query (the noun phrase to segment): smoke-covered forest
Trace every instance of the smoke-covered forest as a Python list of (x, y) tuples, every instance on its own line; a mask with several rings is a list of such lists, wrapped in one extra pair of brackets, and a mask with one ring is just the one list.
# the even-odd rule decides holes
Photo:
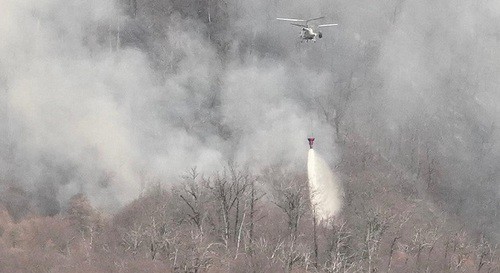
[[(500, 2), (484, 0), (349, 0), (90, 0), (0, 0), (0, 272), (500, 272), (500, 214), (500, 132)], [(342, 187), (342, 211), (327, 225), (317, 218), (310, 200), (307, 169), (307, 136), (315, 136), (314, 150), (326, 159)], [(300, 42), (300, 29), (275, 17), (312, 18), (324, 16), (323, 23), (339, 23), (336, 27), (322, 29), (323, 37), (316, 42)]]

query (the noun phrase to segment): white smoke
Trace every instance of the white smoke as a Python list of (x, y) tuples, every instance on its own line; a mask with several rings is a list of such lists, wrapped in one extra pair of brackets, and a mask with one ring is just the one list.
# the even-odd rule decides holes
[(343, 191), (339, 180), (331, 170), (327, 162), (312, 149), (309, 149), (308, 160), (307, 166), (308, 172), (309, 187), (311, 202), (317, 221), (324, 224), (329, 225), (335, 216), (341, 211), (343, 198)]
[[(164, 86), (158, 84), (146, 53), (130, 47), (121, 47), (117, 29), (124, 24), (125, 18), (112, 0), (83, 2), (79, 1), (22, 1), (0, 0), (0, 103), (7, 116), (1, 118), (3, 139), (2, 148), (13, 153), (9, 159), (4, 153), (1, 163), (5, 181), (11, 181), (31, 192), (51, 192), (48, 197), (63, 202), (75, 193), (84, 192), (100, 207), (115, 208), (137, 197), (144, 186), (146, 176), (160, 177), (164, 180), (169, 180), (191, 166), (203, 167), (221, 162), (220, 153), (207, 146), (219, 140), (203, 141), (178, 126), (178, 116), (189, 118), (196, 106), (182, 104), (188, 95), (188, 82), (200, 93), (210, 85), (210, 79), (205, 80), (209, 64), (202, 65), (203, 57), (213, 58), (210, 47), (204, 47), (203, 40), (191, 33), (179, 35), (177, 41), (186, 41), (184, 52), (200, 52), (200, 55), (186, 56), (180, 66), (181, 72), (169, 75)], [(188, 71), (197, 74), (197, 81), (187, 77)], [(178, 48), (175, 44), (168, 44), (172, 51)], [(183, 123), (194, 124), (188, 120)]]
[[(206, 27), (202, 22), (174, 14), (144, 21), (139, 15), (134, 20), (125, 16), (114, 0), (90, 1), (70, 1), (0, 0), (0, 177), (0, 190), (7, 188), (7, 180), (29, 192), (51, 200), (49, 205), (39, 204), (55, 214), (69, 197), (78, 192), (87, 193), (94, 204), (100, 207), (116, 208), (137, 197), (148, 182), (172, 183), (187, 169), (196, 166), (199, 171), (209, 173), (219, 168), (228, 161), (250, 166), (254, 170), (279, 162), (291, 168), (302, 165), (301, 146), (308, 132), (304, 129), (316, 115), (309, 102), (329, 90), (332, 79), (329, 72), (317, 72), (288, 61), (286, 49), (276, 45), (278, 40), (257, 35), (261, 52), (283, 52), (271, 58), (256, 52), (227, 54), (223, 62), (216, 48), (204, 33)], [(327, 124), (321, 124), (318, 135), (327, 139), (334, 129)], [(231, 48), (238, 49), (238, 41), (248, 41), (245, 37), (238, 36)], [(151, 26), (160, 31), (145, 33)]]

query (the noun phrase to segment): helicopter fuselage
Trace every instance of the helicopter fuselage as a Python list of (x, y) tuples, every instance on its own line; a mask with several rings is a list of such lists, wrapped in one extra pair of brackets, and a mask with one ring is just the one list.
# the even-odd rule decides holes
[(310, 27), (303, 27), (301, 31), (300, 38), (301, 38), (307, 41), (308, 40), (316, 41), (316, 37), (317, 37), (321, 38), (321, 34), (320, 32), (316, 32)]
[(287, 21), (292, 22), (289, 24), (299, 27), (301, 27), (301, 32), (299, 37), (303, 40), (307, 41), (311, 40), (315, 42), (317, 38), (322, 38), (322, 34), (319, 30), (319, 28), (324, 27), (326, 27), (335, 26), (339, 24), (320, 24), (318, 25), (314, 24), (312, 25), (308, 22), (318, 20), (324, 18), (324, 16), (320, 17), (306, 20), (302, 19), (282, 18), (275, 18), (278, 20), (283, 21)]

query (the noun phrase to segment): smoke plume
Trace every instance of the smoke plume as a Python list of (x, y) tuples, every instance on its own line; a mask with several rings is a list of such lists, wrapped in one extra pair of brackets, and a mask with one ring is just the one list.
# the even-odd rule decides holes
[[(307, 87), (312, 81), (316, 96), (327, 89), (328, 78), (305, 67), (296, 67), (277, 55), (261, 55), (263, 51), (277, 52), (282, 49), (274, 44), (262, 45), (258, 52), (237, 53), (230, 51), (222, 55), (212, 40), (215, 36), (207, 36), (205, 23), (185, 13), (190, 7), (168, 5), (174, 9), (170, 16), (158, 15), (161, 3), (138, 2), (139, 12), (132, 20), (115, 1), (28, 1), (0, 0), (0, 68), (2, 155), (0, 160), (1, 190), (20, 189), (42, 214), (56, 214), (72, 195), (84, 191), (99, 208), (115, 209), (137, 197), (148, 183), (174, 184), (184, 171), (194, 166), (206, 174), (218, 169), (228, 161), (235, 161), (257, 172), (260, 168), (277, 162), (290, 168), (301, 167), (303, 142), (316, 115), (310, 104), (313, 98)], [(316, 135), (331, 135), (332, 127), (319, 121)], [(243, 48), (249, 37), (245, 34), (235, 39), (230, 48)], [(267, 38), (257, 30), (253, 44), (261, 43)], [(244, 18), (232, 18), (235, 30)]]

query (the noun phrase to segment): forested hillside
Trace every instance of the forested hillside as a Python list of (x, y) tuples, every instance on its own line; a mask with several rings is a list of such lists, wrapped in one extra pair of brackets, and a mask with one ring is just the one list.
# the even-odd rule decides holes
[[(490, 1), (417, 1), (401, 0), (375, 1), (191, 0), (20, 1), (0, 0), (0, 255), (0, 272), (496, 272), (500, 270), (498, 250), (500, 153), (499, 147), (500, 57), (500, 4)], [(315, 150), (327, 159), (344, 188), (343, 210), (328, 227), (317, 221), (310, 207), (306, 172), (307, 136), (316, 136)], [(308, 43), (298, 40), (299, 29), (275, 17), (312, 18), (320, 16), (340, 26), (323, 30), (323, 39)]]

